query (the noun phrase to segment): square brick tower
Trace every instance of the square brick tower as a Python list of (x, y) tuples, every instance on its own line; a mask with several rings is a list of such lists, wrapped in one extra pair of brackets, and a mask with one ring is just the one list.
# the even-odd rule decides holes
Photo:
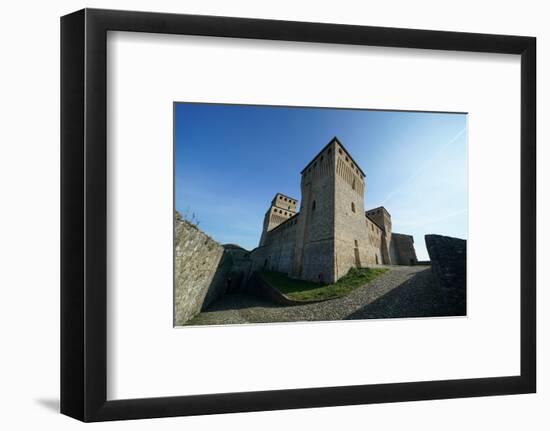
[(301, 192), (302, 198), (298, 223), (291, 276), (297, 278), (320, 282), (334, 282), (347, 273), (350, 268), (363, 266), (374, 263), (373, 254), (369, 252), (369, 240), (364, 207), (365, 174), (335, 136), (301, 172)]
[(297, 199), (278, 193), (277, 193), (273, 199), (269, 208), (264, 216), (264, 220), (261, 238), (259, 246), (264, 246), (266, 242), (267, 233), (296, 214), (296, 209)]

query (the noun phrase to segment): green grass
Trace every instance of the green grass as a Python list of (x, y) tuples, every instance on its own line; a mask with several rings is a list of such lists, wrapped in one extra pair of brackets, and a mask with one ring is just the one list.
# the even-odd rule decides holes
[(347, 274), (335, 283), (323, 285), (307, 281), (292, 279), (281, 273), (270, 271), (261, 271), (262, 276), (273, 286), (290, 298), (294, 300), (309, 301), (315, 301), (335, 298), (345, 296), (353, 290), (370, 282), (386, 272), (388, 268), (352, 268)]

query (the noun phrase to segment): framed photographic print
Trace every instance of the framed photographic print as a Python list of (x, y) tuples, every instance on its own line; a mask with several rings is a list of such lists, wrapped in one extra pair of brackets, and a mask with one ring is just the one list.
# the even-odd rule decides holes
[(61, 265), (61, 412), (84, 421), (98, 421), (527, 393), (536, 389), (535, 296), (536, 39), (525, 37), (220, 17), (86, 9), (61, 18)]

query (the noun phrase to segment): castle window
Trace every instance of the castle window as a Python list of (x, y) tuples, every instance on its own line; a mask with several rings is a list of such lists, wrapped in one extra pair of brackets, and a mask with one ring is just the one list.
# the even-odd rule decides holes
[(350, 161), (349, 160), (348, 157), (345, 157), (346, 162)]
[(320, 159), (321, 163), (323, 160), (323, 156), (321, 156)]
[(354, 202), (351, 202), (351, 208), (352, 212), (356, 213), (355, 212), (355, 206)]
[(338, 150), (340, 155), (341, 153), (342, 155), (342, 149), (340, 148)]
[(316, 206), (316, 202), (314, 199), (312, 205), (312, 210), (315, 210)]
[(327, 154), (330, 155), (331, 153), (331, 148), (329, 148)]
[(356, 247), (358, 247), (358, 240), (354, 240), (355, 246)]
[(352, 189), (355, 190), (356, 188), (356, 184), (355, 179), (354, 177), (352, 184)]

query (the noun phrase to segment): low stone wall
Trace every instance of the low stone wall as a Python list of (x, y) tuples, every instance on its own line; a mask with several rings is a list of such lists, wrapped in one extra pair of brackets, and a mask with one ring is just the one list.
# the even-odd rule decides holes
[(175, 325), (181, 325), (194, 316), (225, 292), (232, 265), (231, 254), (223, 252), (225, 248), (201, 231), (194, 225), (176, 216), (175, 225), (175, 292), (174, 296), (175, 306)]
[(455, 304), (455, 309), (460, 310), (459, 314), (466, 314), (466, 279), (467, 269), (466, 264), (467, 250), (466, 248), (467, 244), (466, 240), (450, 237), (438, 235), (426, 235), (425, 238), (427, 250), (430, 257), (432, 270), (436, 277), (440, 287), (446, 292), (446, 300)]

